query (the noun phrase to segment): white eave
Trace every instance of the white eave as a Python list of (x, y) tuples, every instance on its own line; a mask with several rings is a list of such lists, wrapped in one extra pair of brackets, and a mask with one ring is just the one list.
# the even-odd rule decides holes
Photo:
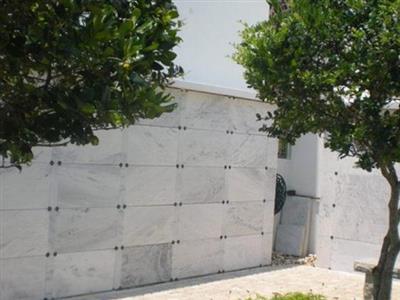
[(181, 80), (175, 80), (169, 87), (171, 88), (184, 90), (198, 92), (211, 94), (224, 96), (243, 99), (250, 100), (261, 101), (257, 97), (256, 92), (247, 91), (247, 90), (229, 88), (213, 85), (199, 83)]

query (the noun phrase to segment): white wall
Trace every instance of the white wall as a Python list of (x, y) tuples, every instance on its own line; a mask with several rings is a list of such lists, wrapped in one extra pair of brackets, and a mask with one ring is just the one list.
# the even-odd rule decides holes
[(284, 178), (286, 182), (288, 190), (295, 190), (297, 194), (306, 196), (315, 197), (319, 197), (318, 184), (318, 173), (319, 155), (320, 145), (318, 136), (311, 134), (307, 134), (296, 141), (296, 145), (290, 146), (290, 152), (289, 159), (278, 159), (278, 171)]
[(254, 118), (255, 112), (266, 107), (264, 103), (193, 92), (186, 92), (175, 90), (174, 94), (179, 105), (175, 111), (155, 120), (143, 120), (123, 131), (117, 130), (100, 133), (100, 145), (94, 146), (36, 149), (36, 158), (31, 167), (24, 167), (21, 173), (15, 169), (0, 169), (0, 300), (6, 300), (55, 298), (162, 282), (175, 279), (265, 265), (271, 261), (276, 164), (276, 141), (258, 132), (258, 125)]
[(265, 20), (268, 15), (268, 6), (264, 0), (175, 0), (182, 19), (185, 23), (180, 34), (184, 41), (177, 49), (178, 56), (177, 63), (183, 66), (186, 74), (184, 80), (196, 83), (219, 86), (236, 89), (248, 89), (242, 75), (243, 69), (233, 61), (230, 57), (234, 52), (232, 44), (240, 41), (238, 33), (243, 27), (238, 21), (242, 21), (252, 24), (258, 21)]

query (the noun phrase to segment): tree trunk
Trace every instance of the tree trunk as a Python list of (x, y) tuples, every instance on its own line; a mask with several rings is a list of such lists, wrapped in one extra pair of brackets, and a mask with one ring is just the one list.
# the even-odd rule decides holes
[(400, 194), (400, 185), (393, 163), (388, 164), (380, 167), (382, 174), (390, 184), (391, 191), (390, 200), (388, 205), (389, 209), (389, 228), (382, 245), (379, 261), (376, 267), (372, 270), (373, 286), (373, 300), (387, 300), (391, 299), (390, 294), (391, 296), (393, 270), (395, 265), (396, 259), (400, 251), (400, 240), (398, 227), (400, 220), (399, 198)]

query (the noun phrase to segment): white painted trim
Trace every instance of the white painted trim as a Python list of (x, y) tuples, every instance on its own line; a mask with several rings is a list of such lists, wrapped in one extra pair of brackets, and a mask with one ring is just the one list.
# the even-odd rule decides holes
[(199, 83), (187, 81), (180, 80), (176, 80), (168, 87), (172, 88), (193, 91), (201, 92), (211, 94), (219, 95), (244, 99), (250, 100), (261, 101), (257, 97), (255, 92), (246, 91), (246, 90), (228, 88), (219, 86)]

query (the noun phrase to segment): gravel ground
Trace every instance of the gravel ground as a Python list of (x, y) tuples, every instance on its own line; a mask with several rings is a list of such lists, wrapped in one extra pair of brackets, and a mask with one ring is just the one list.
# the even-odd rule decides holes
[[(276, 264), (281, 260), (280, 265), (222, 274), (184, 280), (129, 290), (72, 298), (76, 300), (103, 300), (107, 299), (130, 300), (237, 300), (258, 294), (269, 297), (275, 294), (291, 292), (312, 292), (324, 295), (329, 299), (342, 300), (361, 300), (364, 277), (362, 274), (339, 272), (310, 266), (315, 259), (311, 256), (305, 259), (277, 256), (273, 259)], [(396, 280), (394, 284), (392, 300), (400, 300), (400, 281)], [(295, 264), (287, 265), (290, 260), (295, 260)]]

